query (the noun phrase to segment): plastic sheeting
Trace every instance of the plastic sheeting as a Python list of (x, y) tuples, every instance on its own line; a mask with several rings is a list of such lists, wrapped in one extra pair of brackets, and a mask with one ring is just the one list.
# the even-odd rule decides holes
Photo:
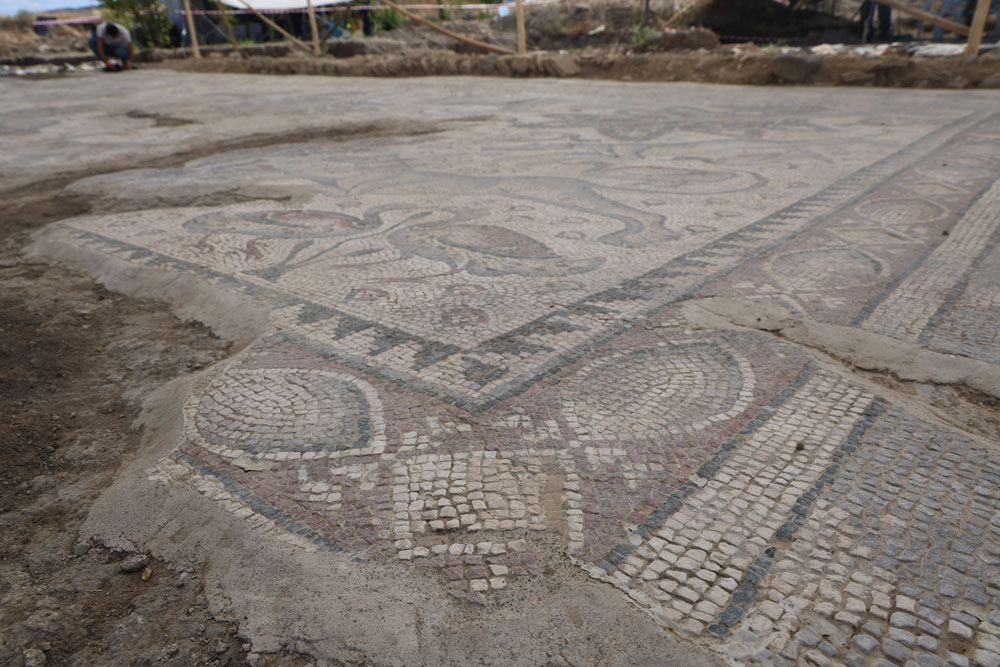
[[(257, 10), (284, 10), (303, 9), (307, 8), (306, 0), (247, 0), (248, 4)], [(315, 7), (342, 4), (346, 4), (352, 0), (313, 0), (312, 4)], [(221, 0), (225, 5), (239, 9), (246, 9), (246, 5), (242, 4), (239, 0)]]

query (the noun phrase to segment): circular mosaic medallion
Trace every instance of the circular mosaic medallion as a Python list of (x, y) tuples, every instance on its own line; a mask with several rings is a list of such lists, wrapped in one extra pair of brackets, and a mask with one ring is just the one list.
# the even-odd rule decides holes
[(567, 419), (581, 435), (594, 439), (624, 440), (690, 432), (702, 429), (714, 422), (731, 419), (746, 409), (752, 399), (754, 382), (749, 363), (738, 359), (732, 352), (714, 343), (666, 344), (640, 348), (601, 359), (576, 375), (561, 392), (562, 409)]
[(831, 248), (825, 249), (797, 251), (783, 254), (771, 261), (768, 267), (769, 272), (778, 279), (782, 287), (786, 289), (820, 290), (858, 286), (871, 284), (881, 277), (883, 270), (881, 262), (864, 252), (849, 248)]
[(198, 402), (194, 418), (196, 432), (212, 446), (258, 454), (270, 451), (329, 451), (364, 447), (370, 438), (369, 417), (369, 404), (362, 390), (351, 382), (317, 371), (290, 369), (241, 370), (226, 372), (210, 384)]
[(889, 225), (923, 223), (939, 219), (945, 215), (946, 211), (942, 206), (926, 199), (912, 198), (895, 198), (864, 202), (857, 209), (858, 213), (867, 219)]
[(673, 167), (622, 167), (602, 170), (601, 178), (629, 188), (650, 188), (662, 193), (697, 194), (718, 194), (736, 192), (754, 189), (766, 183), (765, 179), (754, 173), (730, 170), (713, 170)]

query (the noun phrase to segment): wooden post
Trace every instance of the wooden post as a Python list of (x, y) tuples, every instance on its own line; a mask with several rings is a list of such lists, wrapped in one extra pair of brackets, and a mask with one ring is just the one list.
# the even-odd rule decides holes
[[(391, 0), (377, 0), (380, 2), (396, 10), (401, 14), (414, 21), (432, 28), (432, 29), (460, 42), (475, 46), (484, 50), (506, 55), (514, 55), (514, 52), (506, 48), (482, 42), (469, 38), (465, 37), (423, 18), (401, 7)], [(245, 5), (245, 0), (241, 0)]]
[(195, 28), (194, 18), (191, 11), (190, 0), (183, 0), (183, 2), (188, 30), (191, 43), (192, 53), (195, 58), (201, 58), (200, 50), (197, 39), (197, 34)]
[(292, 42), (308, 52), (312, 53), (314, 51), (310, 47), (298, 39), (282, 28), (276, 23), (259, 12), (250, 5), (244, 0), (240, 0), (238, 1), (253, 13), (266, 24), (276, 30)]
[(321, 52), (323, 47), (329, 39), (339, 26), (338, 26), (334, 20), (332, 27), (326, 30), (324, 34), (320, 37)]
[(518, 54), (523, 55), (527, 54), (526, 43), (525, 21), (523, 4), (522, 0), (516, 0), (515, 10), (516, 14), (516, 18), (518, 45)]
[(978, 0), (970, 29), (968, 40), (965, 51), (965, 56), (978, 56), (985, 26), (989, 13), (991, 0)]
[(320, 49), (319, 34), (315, 14), (313, 9), (312, 0), (307, 0), (307, 7), (309, 15), (309, 20), (313, 44), (314, 55), (320, 55)]
[(231, 22), (230, 18), (226, 10), (226, 6), (222, 0), (214, 0), (222, 13), (223, 19), (228, 36), (236, 53), (242, 55), (237, 42)]

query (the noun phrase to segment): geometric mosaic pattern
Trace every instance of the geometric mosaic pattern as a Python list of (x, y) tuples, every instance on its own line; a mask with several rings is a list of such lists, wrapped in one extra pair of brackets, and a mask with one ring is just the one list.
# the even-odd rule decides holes
[[(186, 404), (184, 439), (160, 467), (273, 539), (375, 562), (397, 561), (432, 571), (457, 599), (487, 605), (523, 578), (538, 576), (538, 534), (558, 532), (570, 559), (670, 628), (708, 642), (740, 662), (770, 664), (1000, 665), (1000, 457), (973, 438), (920, 419), (812, 362), (803, 350), (762, 333), (690, 330), (674, 304), (703, 294), (776, 301), (800, 314), (988, 362), (1000, 361), (997, 327), (1000, 304), (1000, 113), (945, 110), (874, 126), (870, 116), (840, 123), (818, 103), (806, 122), (765, 103), (740, 115), (675, 105), (650, 116), (552, 108), (507, 118), (505, 139), (486, 143), (474, 127), (410, 142), (283, 147), (201, 162), (180, 172), (103, 177), (101, 188), (123, 177), (137, 190), (208, 178), (220, 188), (266, 170), (274, 184), (308, 188), (315, 195), (301, 208), (259, 201), (216, 209), (167, 209), (62, 222), (50, 236), (147, 270), (179, 272), (256, 301), (275, 328), (207, 378)], [(841, 147), (866, 140), (880, 147), (860, 158)]]
[[(164, 224), (158, 211), (108, 217), (65, 229), (72, 241), (152, 267), (180, 269), (271, 303), (271, 318), (287, 340), (366, 373), (395, 380), (473, 411), (486, 410), (618, 334), (633, 321), (710, 285), (713, 293), (781, 295), (801, 307), (806, 296), (818, 306), (817, 319), (870, 293), (873, 299), (896, 274), (885, 262), (918, 259), (928, 242), (939, 242), (949, 216), (885, 230), (864, 217), (867, 236), (817, 250), (812, 237), (836, 235), (829, 219), (854, 216), (858, 210), (890, 220), (904, 213), (888, 211), (880, 190), (923, 179), (929, 154), (941, 159), (997, 129), (997, 115), (969, 114), (872, 164), (842, 174), (814, 193), (792, 201), (782, 172), (740, 182), (719, 176), (718, 168), (685, 174), (676, 186), (682, 189), (702, 178), (718, 179), (708, 201), (768, 206), (772, 212), (754, 220), (718, 204), (710, 225), (672, 225), (665, 214), (643, 213), (640, 207), (667, 210), (653, 195), (670, 195), (638, 178), (633, 187), (622, 187), (618, 172), (587, 178), (474, 176), (405, 169), (395, 179), (367, 181), (363, 157), (344, 155), (335, 168), (352, 170), (338, 179), (315, 180), (314, 210), (283, 211), (257, 204), (227, 208), (225, 213), (195, 213), (169, 224), (171, 231), (151, 236), (144, 229)], [(970, 182), (964, 194), (936, 198), (957, 212), (977, 199), (999, 159), (987, 153), (964, 171)], [(268, 156), (270, 168), (323, 173), (333, 168), (325, 151)], [(244, 177), (246, 165), (204, 165), (216, 180)], [(871, 256), (872, 241), (885, 237), (888, 257)], [(856, 193), (870, 191), (882, 208), (865, 208)], [(774, 275), (773, 282), (758, 286), (750, 275)], [(783, 256), (771, 258), (764, 252), (775, 246)], [(322, 205), (335, 209), (324, 215), (316, 210)]]
[(916, 164), (886, 180), (851, 206), (843, 207), (813, 229), (737, 271), (710, 289), (714, 295), (767, 297), (820, 321), (852, 326), (948, 354), (956, 354), (993, 363), (1000, 361), (1000, 341), (995, 320), (1000, 304), (998, 281), (1000, 262), (1000, 233), (996, 215), (1000, 202), (996, 121), (992, 118), (982, 143), (970, 136), (960, 138), (936, 154), (933, 162)]

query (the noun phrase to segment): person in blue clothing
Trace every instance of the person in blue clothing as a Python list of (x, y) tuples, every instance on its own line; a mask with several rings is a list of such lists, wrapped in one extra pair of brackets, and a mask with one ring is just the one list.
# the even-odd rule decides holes
[[(105, 66), (106, 71), (115, 71), (131, 68), (134, 54), (131, 35), (125, 27), (119, 24), (109, 21), (99, 24), (90, 38), (88, 43), (93, 52), (101, 59)], [(122, 62), (113, 66), (110, 59), (116, 59)]]

